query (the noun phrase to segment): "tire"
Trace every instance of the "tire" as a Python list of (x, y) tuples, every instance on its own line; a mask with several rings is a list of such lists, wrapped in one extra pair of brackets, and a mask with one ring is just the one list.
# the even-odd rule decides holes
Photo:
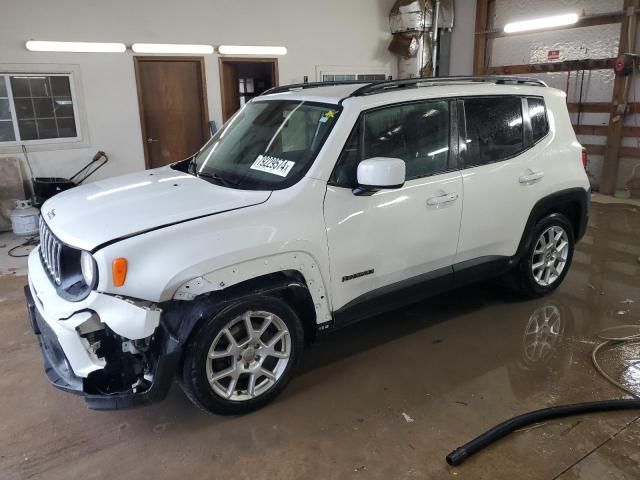
[[(528, 298), (534, 298), (543, 296), (555, 290), (563, 281), (570, 267), (574, 252), (575, 244), (573, 228), (567, 218), (561, 214), (553, 213), (540, 219), (533, 228), (527, 243), (528, 246), (516, 268), (510, 274), (511, 284), (518, 295)], [(550, 233), (560, 240), (553, 240), (554, 244), (544, 246), (544, 241), (551, 243)]]
[[(180, 382), (184, 391), (196, 406), (209, 413), (223, 415), (240, 415), (261, 408), (273, 400), (286, 386), (298, 366), (304, 346), (304, 336), (302, 324), (296, 313), (283, 300), (268, 296), (255, 296), (239, 300), (203, 321), (202, 325), (195, 331), (187, 345), (183, 360)], [(248, 321), (253, 334), (249, 334)]]

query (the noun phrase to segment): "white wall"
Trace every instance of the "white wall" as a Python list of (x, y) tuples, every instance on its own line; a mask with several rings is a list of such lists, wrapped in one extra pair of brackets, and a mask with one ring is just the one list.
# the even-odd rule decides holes
[[(74, 68), (79, 74), (78, 84), (86, 126), (84, 143), (73, 148), (55, 149), (49, 147), (30, 148), (30, 157), (37, 176), (70, 176), (100, 148), (109, 154), (111, 161), (95, 178), (111, 176), (144, 168), (144, 161), (132, 54), (77, 54), (28, 52), (24, 42), (30, 39), (68, 41), (115, 41), (130, 45), (135, 42), (267, 45), (284, 45), (289, 53), (279, 59), (280, 84), (301, 82), (306, 75), (315, 80), (317, 65), (386, 67), (392, 75), (396, 76), (396, 60), (386, 51), (389, 40), (388, 13), (395, 0), (274, 0), (266, 1), (244, 0), (184, 0), (179, 2), (163, 0), (113, 0), (98, 2), (83, 0), (58, 0), (51, 2), (21, 0), (5, 2), (0, 20), (0, 72), (10, 64), (24, 64), (25, 71), (39, 68), (38, 64), (53, 64), (59, 68)], [(215, 54), (205, 58), (206, 77), (210, 117), (220, 125), (221, 117), (218, 59)], [(5, 148), (0, 147), (0, 155), (17, 156)]]

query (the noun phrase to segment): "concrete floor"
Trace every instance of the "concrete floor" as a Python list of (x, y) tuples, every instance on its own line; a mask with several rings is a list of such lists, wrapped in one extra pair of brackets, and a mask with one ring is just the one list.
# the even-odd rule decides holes
[[(624, 396), (596, 374), (589, 360), (600, 329), (624, 323), (640, 324), (640, 209), (634, 206), (594, 204), (587, 237), (580, 243), (570, 273), (559, 290), (545, 299), (517, 302), (494, 284), (472, 286), (334, 333), (312, 346), (306, 354), (302, 370), (275, 403), (253, 414), (236, 418), (211, 417), (193, 407), (177, 387), (163, 403), (139, 410), (116, 412), (87, 411), (82, 400), (50, 388), (44, 376), (35, 340), (29, 329), (21, 289), (26, 279), (14, 275), (0, 277), (0, 421), (0, 476), (3, 480), (40, 478), (48, 480), (78, 478), (158, 479), (243, 478), (401, 479), (405, 478), (518, 479), (613, 479), (640, 478), (640, 410), (567, 418), (510, 435), (455, 469), (446, 465), (445, 454), (487, 428), (515, 414), (551, 405)], [(619, 352), (603, 352), (604, 365), (618, 378), (640, 391), (640, 370), (632, 366), (640, 351), (638, 347)], [(552, 329), (537, 329), (548, 312)]]

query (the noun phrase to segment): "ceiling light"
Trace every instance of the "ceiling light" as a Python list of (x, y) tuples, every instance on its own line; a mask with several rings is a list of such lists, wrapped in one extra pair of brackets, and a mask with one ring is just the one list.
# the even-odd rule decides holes
[(122, 53), (126, 51), (126, 46), (122, 43), (79, 42), (40, 41), (35, 41), (31, 40), (26, 42), (26, 47), (28, 51), (47, 52), (62, 52), (85, 53)]
[(184, 44), (166, 44), (134, 43), (131, 48), (135, 53), (156, 54), (212, 54), (214, 51), (214, 47), (210, 45)]
[(218, 47), (218, 53), (225, 55), (287, 55), (287, 48), (280, 46), (249, 46), (227, 45), (222, 45)]
[(575, 24), (579, 21), (579, 15), (572, 13), (568, 14), (547, 17), (528, 20), (509, 23), (504, 27), (504, 33), (511, 33), (543, 29)]

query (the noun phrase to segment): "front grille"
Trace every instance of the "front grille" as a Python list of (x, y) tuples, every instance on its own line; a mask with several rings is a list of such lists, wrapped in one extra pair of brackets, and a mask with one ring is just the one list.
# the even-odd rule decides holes
[(39, 251), (41, 260), (44, 267), (48, 272), (50, 276), (57, 285), (61, 285), (62, 265), (62, 253), (63, 245), (52, 233), (41, 216), (40, 218), (39, 228), (40, 238), (40, 247)]

